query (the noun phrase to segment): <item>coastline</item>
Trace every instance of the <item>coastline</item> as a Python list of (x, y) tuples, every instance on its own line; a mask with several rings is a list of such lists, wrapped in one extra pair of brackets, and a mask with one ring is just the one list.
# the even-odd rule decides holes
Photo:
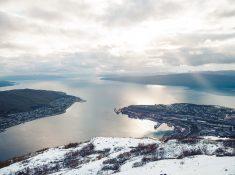
[(29, 111), (16, 113), (10, 114), (5, 117), (0, 117), (0, 122), (1, 120), (0, 127), (0, 133), (5, 131), (8, 128), (27, 122), (41, 118), (43, 118), (57, 115), (65, 113), (68, 108), (72, 105), (77, 102), (85, 102), (85, 101), (79, 98), (74, 96), (68, 95), (63, 94), (63, 96), (49, 103), (49, 105), (37, 108), (33, 110)]
[(163, 105), (165, 104), (145, 105), (133, 105), (119, 109), (114, 109), (114, 111), (117, 115), (122, 114), (126, 115), (130, 118), (135, 118), (143, 120), (148, 120), (156, 122), (155, 129), (157, 129), (161, 124), (165, 123), (170, 126), (174, 126), (174, 132), (166, 137), (162, 138), (166, 140), (173, 139), (178, 139), (190, 137), (205, 136), (211, 135), (211, 136), (235, 138), (235, 121), (234, 117), (235, 113), (235, 109), (221, 106), (207, 105), (202, 105), (186, 103), (174, 103), (176, 104)]

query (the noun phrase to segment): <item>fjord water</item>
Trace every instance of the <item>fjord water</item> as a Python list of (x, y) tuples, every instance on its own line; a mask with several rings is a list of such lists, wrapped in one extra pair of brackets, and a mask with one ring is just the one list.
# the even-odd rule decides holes
[[(8, 129), (4, 132), (0, 133), (0, 161), (8, 159), (12, 157), (21, 155), (48, 147), (63, 145), (72, 142), (80, 142), (85, 141), (97, 136), (126, 137), (137, 137), (154, 136), (157, 131), (154, 131), (154, 122), (131, 119), (125, 116), (117, 115), (113, 112), (113, 108), (127, 106), (133, 104), (156, 104), (160, 103), (167, 104), (181, 102), (204, 104), (209, 104), (220, 105), (230, 107), (235, 107), (235, 97), (231, 95), (220, 93), (197, 91), (192, 90), (181, 87), (133, 84), (92, 79), (86, 80), (73, 78), (69, 79), (61, 79), (50, 81), (21, 81), (16, 86), (0, 88), (2, 90), (26, 88), (62, 91), (79, 97), (87, 101), (83, 103), (75, 103), (63, 114), (51, 117), (43, 118), (12, 127)], [(167, 127), (163, 127), (159, 130), (167, 129)]]

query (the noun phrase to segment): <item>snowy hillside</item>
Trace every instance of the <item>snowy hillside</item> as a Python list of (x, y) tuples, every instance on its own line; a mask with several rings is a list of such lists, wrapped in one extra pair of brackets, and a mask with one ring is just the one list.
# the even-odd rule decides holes
[(185, 175), (192, 174), (197, 175), (201, 174), (226, 175), (235, 173), (234, 141), (228, 140), (218, 140), (209, 138), (203, 139), (188, 139), (179, 141), (171, 140), (165, 143), (147, 138), (140, 139), (126, 138), (109, 138), (97, 137), (85, 143), (77, 144), (70, 144), (62, 147), (52, 148), (36, 152), (30, 155), (12, 160), (7, 162), (1, 164), (0, 174), (8, 175), (15, 174), (52, 174), (56, 175), (63, 174), (69, 175), (76, 174), (149, 174)]

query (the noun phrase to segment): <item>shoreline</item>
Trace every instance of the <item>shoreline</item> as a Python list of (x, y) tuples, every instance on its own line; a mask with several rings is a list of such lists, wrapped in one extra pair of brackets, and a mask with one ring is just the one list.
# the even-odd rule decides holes
[(156, 130), (161, 124), (165, 123), (170, 126), (174, 128), (174, 132), (164, 138), (165, 140), (174, 139), (178, 139), (190, 137), (206, 136), (208, 135), (220, 137), (224, 137), (235, 138), (235, 109), (220, 106), (208, 105), (201, 105), (186, 103), (174, 103), (176, 104), (165, 105), (161, 104), (149, 105), (133, 105), (119, 109), (114, 109), (114, 111), (117, 115), (122, 114), (126, 115), (130, 118), (145, 120), (149, 120), (157, 123), (154, 127)]
[(73, 96), (64, 94), (62, 97), (58, 98), (57, 99), (50, 102), (49, 105), (41, 107), (35, 109), (30, 111), (22, 112), (17, 113), (9, 114), (5, 117), (0, 117), (0, 122), (1, 120), (0, 127), (0, 133), (5, 131), (5, 130), (9, 128), (23, 123), (42, 118), (49, 117), (62, 114), (66, 112), (67, 109), (77, 102), (86, 102), (78, 97)]

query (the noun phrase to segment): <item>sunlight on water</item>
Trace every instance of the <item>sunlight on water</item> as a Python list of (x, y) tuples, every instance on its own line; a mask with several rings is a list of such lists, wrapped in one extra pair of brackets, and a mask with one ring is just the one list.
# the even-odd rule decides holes
[(158, 137), (157, 132), (172, 129), (163, 124), (158, 130), (154, 130), (154, 122), (141, 120), (131, 119), (124, 115), (116, 115), (113, 110), (117, 108), (135, 104), (157, 104), (161, 103), (166, 104), (181, 102), (214, 104), (234, 107), (235, 103), (233, 96), (225, 96), (196, 91), (189, 90), (179, 87), (173, 87), (150, 85), (142, 85), (114, 82), (104, 81), (93, 79), (89, 81), (74, 79), (66, 79), (59, 81), (25, 81), (15, 86), (0, 88), (2, 90), (21, 88), (27, 88), (51, 90), (62, 91), (80, 97), (87, 101), (84, 103), (76, 103), (69, 108), (66, 113), (56, 116), (44, 118), (25, 123), (8, 129), (4, 132), (0, 134), (0, 161), (18, 155), (24, 154), (28, 152), (32, 152), (43, 148), (67, 144), (71, 142), (81, 142), (97, 136), (126, 137), (142, 137), (147, 136), (154, 137)]

